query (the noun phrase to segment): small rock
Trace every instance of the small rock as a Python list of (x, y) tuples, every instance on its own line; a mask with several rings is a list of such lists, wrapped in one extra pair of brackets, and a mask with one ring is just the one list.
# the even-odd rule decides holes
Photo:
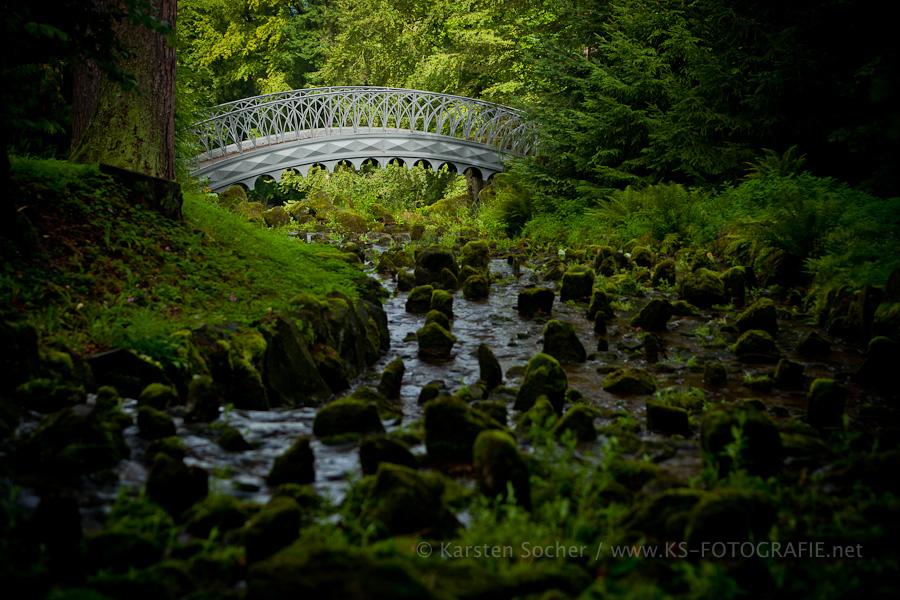
[(508, 492), (508, 486), (511, 485), (517, 503), (528, 511), (531, 507), (529, 472), (519, 453), (515, 440), (510, 434), (497, 430), (488, 430), (480, 433), (476, 439), (473, 450), (475, 475), (478, 488), (481, 493), (491, 499), (498, 497), (505, 498)]
[(691, 435), (688, 416), (688, 412), (682, 408), (666, 405), (659, 402), (647, 400), (646, 404), (647, 430), (660, 432), (666, 435), (681, 435), (687, 437)]
[(641, 328), (647, 331), (664, 331), (669, 320), (673, 314), (673, 309), (671, 304), (667, 299), (661, 298), (654, 298), (644, 305), (638, 314), (630, 320), (631, 327)]
[(611, 393), (627, 395), (630, 394), (638, 394), (642, 395), (651, 394), (657, 390), (657, 386), (655, 380), (651, 374), (644, 369), (636, 368), (620, 368), (607, 375), (602, 384), (603, 389)]
[(539, 353), (530, 360), (525, 370), (523, 382), (518, 391), (514, 408), (519, 411), (528, 411), (534, 404), (540, 396), (547, 396), (557, 413), (561, 413), (568, 382), (566, 372), (555, 358), (547, 354)]
[(573, 326), (569, 323), (551, 319), (545, 326), (543, 332), (544, 339), (542, 352), (555, 358), (562, 364), (586, 362), (586, 352), (584, 347), (577, 335)]
[(528, 288), (519, 293), (517, 299), (517, 310), (520, 316), (529, 318), (540, 312), (545, 315), (550, 315), (552, 311), (552, 307), (555, 297), (555, 293), (551, 290), (547, 288)]
[(275, 486), (287, 483), (307, 484), (315, 481), (314, 457), (310, 444), (310, 439), (305, 436), (301, 436), (281, 455), (276, 458), (267, 478), (268, 485)]
[(816, 379), (811, 383), (807, 396), (807, 422), (815, 428), (832, 427), (841, 427), (845, 405), (846, 389), (832, 379)]

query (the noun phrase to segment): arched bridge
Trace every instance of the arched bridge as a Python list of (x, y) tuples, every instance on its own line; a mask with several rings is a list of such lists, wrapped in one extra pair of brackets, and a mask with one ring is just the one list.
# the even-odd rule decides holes
[(211, 190), (220, 191), (240, 182), (252, 188), (260, 176), (269, 175), (279, 182), (284, 171), (293, 168), (305, 176), (312, 165), (320, 165), (332, 171), (337, 164), (346, 161), (358, 169), (367, 161), (375, 160), (382, 168), (393, 160), (401, 160), (408, 166), (423, 161), (435, 171), (446, 164), (462, 174), (473, 168), (483, 180), (502, 170), (504, 158), (530, 155), (533, 151), (537, 132), (521, 112), (506, 106), (458, 96), (387, 87), (333, 87), (296, 90), (249, 98), (217, 106), (208, 111), (207, 117), (194, 126), (201, 150), (193, 175), (207, 179)]

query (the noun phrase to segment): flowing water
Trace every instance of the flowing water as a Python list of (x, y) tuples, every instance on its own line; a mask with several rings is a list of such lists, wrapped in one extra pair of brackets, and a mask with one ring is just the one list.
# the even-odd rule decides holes
[[(415, 333), (424, 323), (425, 315), (405, 312), (406, 293), (394, 294), (396, 283), (386, 276), (376, 276), (392, 294), (384, 302), (391, 338), (391, 350), (354, 383), (354, 387), (377, 384), (379, 372), (391, 361), (401, 356), (406, 368), (401, 391), (404, 425), (423, 417), (417, 398), (422, 387), (433, 380), (443, 381), (450, 392), (478, 381), (479, 367), (475, 349), (483, 342), (491, 348), (504, 370), (506, 386), (519, 386), (527, 361), (542, 349), (542, 330), (549, 317), (521, 318), (516, 310), (518, 292), (528, 287), (545, 284), (532, 269), (512, 269), (505, 260), (495, 259), (489, 265), (494, 281), (489, 299), (477, 301), (464, 300), (459, 292), (454, 297), (452, 331), (458, 340), (449, 359), (420, 358)], [(629, 364), (653, 371), (660, 389), (672, 386), (702, 388), (702, 364), (712, 360), (723, 362), (728, 370), (729, 384), (715, 391), (715, 398), (761, 398), (776, 419), (802, 415), (805, 396), (803, 391), (754, 392), (742, 385), (744, 377), (773, 371), (772, 365), (749, 366), (736, 362), (722, 337), (694, 335), (698, 329), (725, 319), (733, 320), (737, 312), (705, 311), (698, 317), (675, 317), (660, 336), (663, 348), (659, 364), (648, 364), (639, 351), (638, 333), (629, 324), (630, 319), (651, 298), (622, 297), (615, 318), (608, 322), (609, 352), (593, 353), (599, 337), (586, 317), (586, 304), (554, 302), (552, 318), (571, 323), (590, 356), (586, 363), (565, 366), (570, 386), (583, 394), (586, 401), (606, 414), (625, 409), (643, 422), (645, 396), (618, 396), (604, 391), (601, 385), (606, 372)], [(254, 448), (243, 452), (226, 452), (215, 443), (218, 432), (206, 424), (186, 424), (177, 410), (174, 414), (178, 434), (187, 449), (186, 463), (207, 469), (212, 488), (250, 500), (266, 501), (271, 493), (264, 480), (276, 456), (284, 452), (299, 435), (311, 435), (316, 474), (315, 489), (333, 501), (340, 501), (352, 479), (360, 477), (357, 444), (326, 445), (312, 435), (314, 407), (265, 411), (224, 410), (220, 418), (239, 430)], [(121, 486), (138, 489), (146, 483), (147, 466), (139, 461), (147, 445), (133, 425), (124, 432), (134, 457), (115, 468), (120, 480), (89, 479), (81, 498), (86, 525), (100, 524)], [(670, 450), (660, 455), (662, 468), (683, 481), (700, 473), (700, 459), (697, 441), (670, 441), (662, 436), (644, 431), (641, 438), (666, 444)], [(860, 349), (836, 344), (827, 361), (806, 364), (806, 376), (840, 378), (842, 373), (855, 371), (862, 359)], [(779, 344), (784, 349), (792, 348), (809, 326), (793, 322), (780, 322)], [(604, 438), (582, 448), (582, 454), (599, 456)], [(24, 489), (19, 501), (27, 505), (36, 503), (37, 495)], [(136, 400), (125, 400), (123, 411), (136, 417)], [(598, 427), (610, 422), (606, 418), (597, 418)], [(424, 454), (421, 444), (412, 451)], [(736, 336), (726, 336), (728, 344)]]

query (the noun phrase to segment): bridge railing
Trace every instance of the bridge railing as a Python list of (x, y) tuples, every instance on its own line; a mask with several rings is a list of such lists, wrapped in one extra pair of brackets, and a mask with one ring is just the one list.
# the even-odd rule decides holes
[(504, 153), (521, 156), (533, 154), (537, 131), (521, 111), (505, 106), (464, 97), (414, 90), (380, 87), (336, 87), (296, 90), (244, 99), (217, 106), (207, 111), (206, 118), (193, 126), (202, 152), (200, 162), (289, 141), (340, 134), (398, 130), (437, 134), (494, 146)]

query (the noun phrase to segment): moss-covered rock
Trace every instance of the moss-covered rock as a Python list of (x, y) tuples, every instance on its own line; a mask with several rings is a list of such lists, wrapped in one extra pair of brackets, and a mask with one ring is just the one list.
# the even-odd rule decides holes
[(651, 278), (651, 284), (653, 287), (657, 287), (663, 284), (673, 285), (676, 280), (676, 264), (674, 260), (670, 259), (665, 259), (657, 264), (653, 271)]
[(179, 398), (176, 390), (173, 386), (160, 383), (154, 383), (145, 387), (138, 398), (138, 406), (150, 406), (158, 410), (164, 410), (169, 406), (176, 406), (179, 402)]
[(782, 358), (778, 363), (774, 375), (774, 383), (776, 387), (787, 389), (799, 389), (803, 387), (804, 383), (804, 365)]
[(333, 348), (325, 344), (316, 344), (310, 349), (310, 353), (317, 371), (333, 393), (338, 393), (350, 387), (350, 379), (344, 361), (338, 352)]
[(222, 494), (212, 494), (202, 501), (195, 504), (185, 513), (186, 530), (196, 537), (203, 539), (208, 538), (214, 527), (221, 533), (223, 533), (243, 527), (253, 512), (251, 508), (233, 496)]
[(115, 387), (123, 396), (137, 399), (146, 386), (152, 383), (162, 383), (171, 384), (162, 366), (148, 358), (126, 349), (118, 349), (90, 356), (86, 360), (93, 373), (95, 381), (98, 386), (109, 385)]
[(173, 436), (176, 434), (176, 428), (174, 422), (170, 416), (166, 413), (149, 406), (142, 406), (138, 407), (137, 422), (140, 436), (146, 439), (151, 440)]
[(477, 273), (466, 278), (462, 285), (463, 297), (469, 300), (481, 300), (489, 297), (490, 293), (490, 284), (488, 278), (482, 273)]
[(432, 323), (436, 323), (446, 330), (451, 332), (452, 326), (452, 322), (444, 313), (436, 310), (430, 310), (426, 315), (425, 321), (424, 325), (428, 325)]
[(454, 291), (458, 289), (460, 284), (457, 276), (449, 268), (444, 268), (441, 273), (440, 285), (443, 290)]
[(473, 409), (464, 401), (451, 397), (438, 397), (425, 404), (424, 415), (425, 445), (429, 458), (437, 460), (446, 460), (472, 463), (472, 445), (480, 432), (490, 429), (503, 429), (503, 426), (484, 413)]
[(265, 559), (298, 538), (302, 519), (302, 510), (294, 499), (286, 496), (276, 496), (271, 499), (262, 510), (255, 514), (246, 524), (242, 531), (247, 561), (253, 563)]
[(83, 386), (48, 378), (38, 378), (23, 383), (16, 388), (13, 396), (17, 405), (22, 408), (44, 414), (48, 414), (86, 402), (87, 394)]
[(546, 396), (557, 413), (561, 413), (566, 391), (568, 387), (568, 379), (565, 371), (554, 357), (540, 352), (532, 358), (526, 367), (523, 382), (518, 391), (514, 408), (519, 411), (528, 411), (535, 403), (540, 396)]
[(691, 435), (688, 414), (686, 409), (675, 406), (666, 405), (660, 402), (647, 400), (646, 405), (647, 430), (660, 432), (666, 435), (681, 435), (687, 437)]
[(633, 264), (637, 266), (648, 268), (652, 267), (655, 259), (652, 251), (648, 248), (644, 246), (636, 246), (632, 248), (630, 259)]
[(421, 269), (424, 273), (424, 280), (421, 284), (440, 283), (443, 269), (448, 269), (455, 274), (459, 274), (459, 267), (457, 263), (456, 258), (452, 251), (448, 248), (440, 246), (430, 246), (419, 253), (416, 258), (416, 264), (417, 270)]
[(405, 367), (402, 357), (397, 357), (387, 365), (381, 375), (380, 381), (378, 385), (378, 391), (384, 395), (387, 399), (392, 400), (399, 399), (402, 385), (402, 380), (405, 373)]
[(313, 424), (313, 433), (319, 437), (327, 437), (351, 434), (363, 435), (371, 433), (384, 433), (384, 428), (379, 417), (377, 405), (373, 402), (357, 398), (351, 396), (340, 399), (322, 406), (317, 412)]
[(590, 320), (601, 319), (605, 321), (611, 319), (615, 316), (612, 306), (612, 300), (607, 292), (600, 290), (594, 290), (591, 299), (587, 313), (587, 318)]
[(453, 295), (449, 292), (445, 290), (435, 290), (432, 295), (430, 304), (429, 311), (434, 310), (441, 312), (451, 320), (454, 318), (453, 309)]
[(528, 318), (533, 316), (539, 312), (545, 315), (552, 314), (552, 307), (555, 297), (555, 293), (548, 288), (539, 288), (535, 287), (522, 290), (517, 297), (517, 310), (520, 316)]
[(483, 240), (471, 241), (465, 244), (461, 249), (460, 264), (464, 266), (470, 266), (477, 269), (483, 269), (488, 267), (489, 261), (490, 248), (488, 242)]
[(708, 385), (715, 386), (725, 385), (727, 382), (727, 371), (723, 363), (717, 362), (708, 362), (704, 368), (703, 382)]
[(587, 442), (595, 440), (597, 436), (597, 431), (593, 421), (598, 416), (597, 411), (583, 404), (579, 404), (572, 407), (557, 421), (553, 428), (553, 433), (560, 437), (567, 432), (572, 432), (577, 440), (581, 442)]
[(376, 473), (378, 466), (382, 463), (388, 463), (400, 465), (413, 469), (417, 468), (417, 460), (410, 450), (407, 444), (400, 440), (382, 435), (371, 435), (363, 439), (359, 448), (359, 457), (363, 475), (372, 475)]
[[(263, 331), (266, 343), (265, 353), (262, 362), (261, 378), (265, 386), (269, 403), (273, 406), (302, 406), (317, 405), (333, 393), (318, 371), (309, 349), (307, 338), (301, 333), (294, 320), (283, 315), (277, 315)], [(360, 330), (356, 338), (363, 337)]]
[(591, 297), (595, 277), (592, 269), (582, 266), (576, 266), (567, 270), (563, 276), (561, 281), (560, 292), (560, 298), (562, 301), (587, 299)]
[(443, 496), (445, 487), (442, 479), (439, 475), (421, 472), (399, 465), (381, 462), (375, 475), (363, 481), (359, 491), (364, 499), (358, 515), (363, 522), (372, 524), (391, 536), (421, 533), (437, 538), (447, 537), (457, 529), (458, 523), (444, 503)]
[(810, 386), (807, 396), (807, 408), (806, 417), (809, 424), (816, 428), (841, 426), (844, 412), (846, 396), (846, 388), (834, 380), (821, 378), (814, 380)]
[(549, 281), (560, 281), (566, 272), (566, 266), (564, 261), (558, 258), (552, 258), (545, 263), (541, 270), (541, 274), (544, 280)]
[(307, 484), (315, 481), (314, 458), (313, 452), (310, 446), (310, 439), (305, 436), (301, 436), (281, 455), (276, 458), (267, 478), (268, 485), (276, 486), (288, 483)]
[(282, 227), (290, 224), (291, 218), (285, 209), (281, 206), (275, 206), (263, 212), (262, 216), (267, 226), (271, 228)]
[(729, 543), (758, 542), (768, 540), (770, 531), (776, 520), (776, 506), (772, 498), (760, 491), (739, 489), (722, 489), (706, 494), (692, 510), (686, 533), (686, 541), (693, 547), (700, 547), (706, 543), (724, 542)]
[(204, 499), (208, 493), (208, 474), (201, 467), (189, 467), (180, 460), (174, 459), (164, 453), (158, 453), (154, 458), (148, 477), (146, 485), (146, 492), (149, 499), (164, 508), (174, 516), (179, 516), (195, 503)]
[(243, 186), (236, 184), (231, 186), (225, 191), (218, 194), (218, 202), (221, 207), (228, 209), (233, 209), (243, 202), (247, 202), (248, 198), (245, 190)]
[(477, 350), (477, 355), (479, 366), (479, 378), (489, 390), (502, 383), (503, 379), (502, 369), (498, 360), (490, 348), (485, 343), (480, 343)]
[(865, 360), (855, 377), (861, 384), (896, 393), (896, 365), (900, 364), (900, 343), (884, 336), (876, 336), (869, 341)]
[(436, 323), (433, 322), (417, 330), (418, 351), (420, 355), (429, 357), (444, 358), (449, 357), (453, 346), (458, 339), (451, 333)]
[(421, 388), (418, 398), (418, 403), (420, 406), (424, 405), (431, 400), (438, 397), (449, 397), (450, 393), (443, 381), (435, 380), (428, 383)]
[(353, 233), (365, 233), (369, 230), (365, 218), (354, 212), (345, 210), (339, 210), (334, 212), (333, 217), (334, 221), (339, 225), (342, 231)]
[(732, 350), (739, 360), (750, 363), (765, 363), (776, 364), (781, 357), (781, 354), (776, 345), (773, 337), (767, 331), (751, 329), (743, 333), (738, 339), (732, 348)]
[(396, 220), (389, 210), (379, 203), (374, 203), (369, 206), (368, 209), (375, 221), (382, 223), (394, 223)]
[[(720, 473), (724, 474), (736, 468), (745, 469), (751, 474), (766, 477), (776, 474), (781, 468), (781, 439), (777, 428), (772, 420), (764, 413), (747, 405), (720, 404), (706, 412), (701, 421), (701, 444), (706, 459), (717, 466)], [(737, 456), (738, 464), (734, 464), (733, 456)], [(735, 438), (735, 431), (740, 435)]]
[(162, 453), (176, 460), (182, 460), (186, 455), (186, 450), (181, 439), (172, 435), (171, 437), (157, 439), (150, 442), (145, 451), (142, 457), (142, 461), (152, 464), (156, 454)]
[(736, 323), (738, 330), (742, 333), (751, 330), (762, 330), (767, 332), (774, 337), (778, 333), (777, 312), (776, 307), (773, 301), (768, 298), (761, 298), (755, 302), (741, 314)]
[(630, 323), (632, 327), (639, 328), (648, 331), (664, 331), (669, 320), (673, 314), (673, 309), (671, 304), (666, 298), (654, 298), (642, 307), (638, 314), (631, 319)]
[(826, 356), (831, 353), (831, 346), (829, 341), (817, 331), (810, 331), (805, 334), (798, 343), (797, 348), (797, 352), (802, 356), (809, 358), (817, 358)]
[(95, 472), (113, 467), (121, 460), (129, 458), (130, 450), (124, 439), (119, 425), (99, 414), (93, 413), (86, 405), (61, 410), (46, 417), (34, 433), (18, 448), (13, 457), (13, 463), (17, 470), (28, 473), (44, 473), (58, 475), (66, 478)]
[(530, 511), (531, 506), (530, 487), (528, 469), (519, 453), (515, 440), (510, 434), (497, 430), (488, 430), (480, 433), (474, 443), (473, 452), (476, 481), (479, 491), (488, 498), (507, 497), (508, 486), (511, 486), (517, 503)]
[(559, 415), (546, 395), (539, 397), (530, 408), (519, 416), (518, 421), (519, 430), (526, 430), (534, 426), (545, 428), (551, 428), (558, 419)]
[(562, 364), (586, 362), (586, 352), (571, 323), (554, 320), (550, 320), (543, 329), (543, 345), (542, 352), (555, 358)]
[(473, 409), (484, 413), (502, 425), (506, 425), (508, 417), (507, 404), (502, 400), (479, 400), (471, 403)]
[(414, 288), (410, 291), (405, 304), (405, 311), (416, 314), (424, 314), (431, 310), (431, 304), (434, 291), (434, 287), (430, 285), (422, 285)]
[(746, 301), (749, 274), (747, 267), (741, 266), (736, 266), (728, 269), (721, 276), (726, 296), (731, 299), (734, 305), (739, 307), (744, 305)]
[(644, 395), (654, 393), (657, 389), (657, 385), (653, 375), (643, 369), (623, 367), (615, 370), (607, 375), (602, 382), (603, 389), (610, 393), (627, 395), (632, 394), (639, 394)]
[(702, 268), (686, 276), (682, 281), (682, 298), (691, 304), (700, 308), (709, 308), (715, 305), (725, 304), (729, 302), (722, 282), (717, 273), (706, 268)]
[(222, 403), (222, 397), (220, 389), (209, 376), (202, 376), (194, 379), (189, 386), (185, 414), (185, 420), (195, 422), (208, 422), (217, 419), (219, 415), (219, 410)]
[(226, 451), (235, 452), (241, 452), (251, 449), (251, 445), (246, 440), (239, 430), (229, 425), (226, 425), (221, 428), (216, 440), (217, 445)]

